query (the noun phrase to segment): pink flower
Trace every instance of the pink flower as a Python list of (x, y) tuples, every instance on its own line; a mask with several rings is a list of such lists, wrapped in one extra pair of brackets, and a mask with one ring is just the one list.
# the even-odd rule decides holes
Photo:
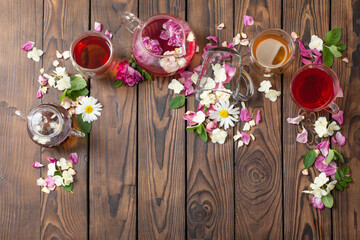
[(69, 157), (73, 164), (77, 164), (78, 160), (78, 156), (77, 153), (71, 153), (70, 156), (71, 157)]
[(43, 93), (42, 93), (41, 89), (39, 89), (36, 94), (36, 98), (38, 99), (43, 97)]
[(340, 146), (341, 146), (345, 145), (346, 141), (345, 137), (339, 132), (336, 132), (335, 136), (332, 137), (332, 141), (335, 143), (336, 143)]
[(195, 91), (194, 87), (192, 85), (193, 83), (191, 79), (189, 79), (185, 81), (183, 85), (184, 85), (185, 91), (185, 96), (187, 96), (193, 94)]
[(109, 33), (111, 32), (107, 29), (106, 28), (105, 35), (109, 37), (109, 39), (112, 39), (113, 37), (112, 33)]
[(297, 134), (296, 141), (302, 143), (306, 143), (308, 139), (308, 133), (306, 129), (304, 127), (302, 132)]
[(261, 113), (259, 109), (256, 116), (255, 124), (256, 123), (257, 126), (261, 120)]
[(245, 107), (244, 106), (241, 110), (240, 115), (240, 120), (243, 122), (247, 122), (251, 120), (251, 117), (249, 112), (247, 108)]
[(251, 139), (250, 135), (244, 132), (241, 132), (241, 140), (244, 144), (248, 145), (249, 144)]
[(316, 63), (323, 64), (323, 60), (322, 56), (315, 56), (313, 64), (314, 63)]
[(195, 125), (198, 123), (194, 121), (193, 120), (193, 119), (196, 115), (196, 113), (192, 111), (190, 111), (186, 112), (183, 116), (183, 119), (187, 121), (189, 126)]
[(33, 164), (33, 167), (36, 168), (40, 168), (44, 166), (44, 165), (37, 161), (36, 160)]
[(47, 84), (47, 79), (41, 75), (39, 75), (38, 82), (39, 82), (41, 86), (43, 86)]
[(102, 26), (99, 22), (95, 22), (94, 25), (94, 30), (100, 32), (101, 32)]
[[(214, 46), (207, 44), (203, 49), (202, 59), (203, 58), (205, 58), (206, 54), (210, 49), (215, 48), (218, 46)], [(201, 69), (201, 66), (200, 67)], [(194, 70), (195, 72), (195, 69)]]
[(316, 49), (314, 49), (316, 48), (312, 49), (312, 52), (317, 56), (321, 57), (322, 55), (322, 53)]
[(302, 42), (299, 40), (298, 39), (298, 43), (300, 51), (300, 55), (303, 57), (310, 58), (312, 55), (312, 51), (310, 49), (306, 49)]
[(334, 115), (333, 113), (332, 118), (338, 122), (340, 126), (343, 124), (343, 111), (340, 110), (337, 114)]
[(161, 48), (159, 43), (158, 40), (154, 40), (149, 38), (150, 37), (143, 37), (143, 43), (146, 49), (152, 53), (159, 55), (161, 55), (163, 52), (162, 48)]
[(29, 41), (28, 42), (24, 44), (21, 48), (21, 49), (25, 51), (29, 51), (34, 47), (35, 43), (36, 42)]
[(205, 39), (210, 40), (214, 41), (217, 45), (218, 44), (218, 40), (216, 36), (209, 36)]
[(324, 141), (320, 143), (315, 147), (318, 148), (322, 154), (322, 155), (326, 157), (328, 155), (330, 142), (327, 140), (328, 141)]
[(167, 40), (168, 40), (168, 45), (171, 46), (181, 47), (183, 43), (183, 37), (184, 39), (183, 32), (180, 25), (174, 21), (173, 20), (169, 20), (163, 24), (163, 28), (166, 30), (164, 31), (163, 29), (160, 34), (160, 39)]
[(305, 65), (313, 63), (312, 62), (312, 61), (308, 59), (302, 57), (301, 60)]
[(205, 113), (204, 105), (200, 104), (199, 103), (197, 111), (201, 111), (206, 115), (204, 116), (209, 117), (210, 115), (210, 111), (216, 111), (213, 106), (214, 105), (210, 105), (209, 109), (208, 107), (206, 112)]
[(50, 187), (50, 190), (53, 190), (55, 187), (55, 180), (50, 176), (49, 176), (45, 179), (46, 185), (49, 189)]
[(57, 160), (56, 158), (51, 158), (50, 156), (46, 156), (46, 158), (50, 163), (54, 163), (58, 161)]
[(291, 124), (296, 124), (298, 125), (305, 117), (301, 115), (298, 116), (293, 118), (287, 118), (287, 122)]
[(126, 85), (131, 87), (135, 85), (134, 84), (139, 82), (144, 79), (143, 78), (139, 72), (130, 66), (128, 61), (122, 61), (117, 68), (117, 70), (116, 79), (121, 81)]
[(316, 158), (314, 166), (321, 172), (323, 172), (327, 175), (325, 176), (330, 176), (336, 173), (337, 169), (337, 166), (335, 162), (333, 161), (328, 164), (330, 165), (326, 165), (326, 158), (320, 155)]
[(316, 208), (318, 209), (322, 209), (324, 208), (324, 204), (322, 202), (320, 198), (315, 197), (314, 196), (311, 200), (312, 205)]
[(244, 15), (243, 20), (244, 18), (244, 26), (250, 26), (254, 24), (254, 20), (252, 16)]
[(214, 119), (214, 120), (210, 122), (206, 125), (206, 129), (207, 133), (212, 134), (212, 131), (218, 128), (218, 125), (216, 119)]

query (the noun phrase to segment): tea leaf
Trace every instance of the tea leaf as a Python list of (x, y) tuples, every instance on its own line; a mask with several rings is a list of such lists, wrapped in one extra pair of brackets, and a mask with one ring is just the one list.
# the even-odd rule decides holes
[(350, 170), (349, 166), (345, 166), (343, 170), (344, 175), (345, 175), (349, 174)]
[(341, 176), (341, 179), (345, 176), (343, 172), (339, 167), (337, 170), (337, 173), (338, 171), (340, 178)]
[(123, 81), (117, 80), (114, 85), (115, 88), (117, 88), (121, 86), (125, 86), (126, 85), (122, 82)]
[(333, 198), (331, 194), (329, 193), (328, 195), (324, 196), (321, 197), (321, 199), (322, 203), (326, 206), (324, 207), (331, 208), (333, 207)]
[(206, 113), (208, 109), (208, 107), (204, 106), (204, 112)]
[(330, 51), (329, 48), (325, 47), (323, 49), (323, 61), (326, 66), (331, 67), (332, 67), (333, 63), (333, 55)]
[(328, 32), (325, 36), (325, 40), (326, 44), (331, 45), (332, 45), (339, 42), (340, 38), (341, 38), (342, 30), (341, 28), (335, 28)]
[(71, 192), (73, 189), (73, 183), (68, 184), (70, 185), (64, 186), (63, 185), (63, 189), (66, 191)]
[(90, 133), (92, 127), (92, 123), (84, 122), (82, 116), (83, 115), (78, 115), (77, 117), (77, 121), (82, 131), (86, 133)]
[(65, 89), (65, 90), (61, 96), (59, 100), (60, 103), (65, 97), (67, 93), (67, 89)]
[(183, 96), (178, 96), (174, 97), (174, 98), (170, 100), (169, 105), (169, 109), (174, 109), (182, 107), (185, 103), (185, 97)]
[(343, 191), (343, 187), (339, 184), (338, 183), (334, 186), (340, 191)]
[(331, 45), (329, 48), (330, 52), (336, 57), (341, 57), (342, 55), (338, 50), (336, 46), (335, 45)]
[(89, 90), (87, 88), (83, 88), (83, 89), (77, 91), (73, 91), (68, 93), (67, 96), (74, 101), (76, 101), (76, 99), (80, 96), (85, 96), (89, 94)]
[(335, 150), (332, 150), (336, 158), (337, 159), (342, 163), (344, 163), (344, 160), (341, 154)]
[(351, 182), (354, 180), (350, 177), (346, 176), (344, 176), (343, 180), (346, 182)]
[(338, 182), (341, 181), (341, 177), (339, 173), (337, 171), (334, 176), (335, 178)]
[(69, 89), (73, 91), (81, 90), (82, 89), (86, 87), (87, 85), (87, 84), (84, 78), (74, 75), (71, 75), (73, 76), (70, 76), (70, 81), (71, 87)]
[(147, 71), (143, 70), (142, 71), (142, 75), (146, 80), (151, 81), (152, 81), (152, 77), (151, 76)]
[(339, 183), (342, 187), (346, 188), (349, 187), (348, 183), (344, 181), (340, 181)]
[(334, 45), (336, 46), (338, 51), (343, 52), (345, 49), (346, 51), (346, 47), (347, 48), (345, 44), (341, 43), (335, 43)]
[(191, 131), (195, 130), (200, 126), (198, 125), (194, 126), (190, 126), (186, 128), (187, 131)]
[(227, 89), (230, 89), (230, 83), (228, 83), (223, 86)]
[(305, 168), (308, 168), (313, 165), (314, 162), (316, 158), (316, 152), (313, 150), (309, 150), (311, 151), (308, 151), (304, 157), (303, 161)]
[(332, 161), (334, 157), (334, 153), (332, 149), (329, 149), (329, 152), (327, 158), (326, 165), (327, 165)]
[(207, 134), (206, 130), (203, 124), (201, 124), (201, 127), (202, 131), (200, 135), (199, 133), (199, 137), (205, 142), (207, 142), (208, 137)]

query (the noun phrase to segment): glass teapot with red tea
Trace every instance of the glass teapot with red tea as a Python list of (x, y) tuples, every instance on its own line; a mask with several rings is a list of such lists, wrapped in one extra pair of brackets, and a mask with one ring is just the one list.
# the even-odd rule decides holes
[(152, 73), (165, 76), (172, 75), (186, 68), (190, 63), (196, 51), (196, 39), (192, 30), (186, 21), (176, 16), (169, 14), (158, 14), (150, 17), (142, 21), (133, 14), (129, 12), (124, 12), (121, 18), (126, 28), (133, 33), (132, 44), (132, 50), (134, 58), (141, 67), (147, 71)]
[(84, 137), (85, 134), (73, 128), (72, 127), (72, 120), (70, 114), (63, 107), (52, 104), (41, 104), (34, 108), (33, 108), (27, 116), (22, 114), (20, 111), (16, 111), (15, 114), (27, 120), (27, 130), (30, 137), (34, 142), (44, 147), (53, 147), (58, 146), (63, 143), (69, 136), (80, 137)]

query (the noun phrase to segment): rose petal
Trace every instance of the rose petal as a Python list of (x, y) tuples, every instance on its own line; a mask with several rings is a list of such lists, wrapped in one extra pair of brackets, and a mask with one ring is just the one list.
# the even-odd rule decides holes
[(46, 156), (46, 159), (51, 163), (56, 163), (57, 161), (57, 159), (55, 158), (51, 158), (50, 156)]
[(333, 115), (332, 114), (332, 118), (338, 122), (340, 126), (343, 124), (343, 112), (341, 109), (337, 114)]
[(217, 30), (221, 30), (225, 27), (224, 23), (221, 23), (221, 24), (217, 26)]
[(312, 52), (317, 56), (321, 57), (322, 55), (322, 53), (316, 49), (312, 49)]
[(326, 140), (328, 141), (324, 141), (320, 143), (316, 146), (317, 150), (318, 148), (322, 154), (322, 155), (326, 157), (328, 155), (329, 149), (330, 141)]
[(44, 166), (44, 165), (37, 161), (36, 160), (33, 164), (33, 167), (36, 168), (40, 168)]
[(256, 116), (255, 124), (256, 123), (257, 126), (261, 120), (261, 112), (259, 109)]
[(322, 56), (315, 56), (313, 64), (314, 63), (316, 63), (323, 64), (323, 60)]
[(305, 65), (311, 64), (313, 62), (310, 60), (302, 57), (301, 60)]
[(316, 208), (318, 209), (322, 209), (324, 208), (324, 204), (322, 202), (320, 198), (315, 197), (314, 196), (311, 200), (312, 205)]
[(326, 176), (330, 176), (336, 173), (337, 169), (337, 166), (335, 162), (333, 161), (328, 165), (326, 165), (326, 158), (320, 155), (316, 158), (314, 166), (321, 172), (326, 174)]
[(205, 39), (210, 40), (214, 41), (217, 45), (218, 44), (218, 40), (216, 36), (209, 36)]
[(78, 156), (77, 153), (71, 153), (70, 156), (71, 157), (69, 157), (73, 164), (77, 164), (78, 160)]
[(37, 100), (38, 99), (43, 97), (43, 92), (42, 94), (41, 88), (37, 91), (36, 96)]
[[(218, 46), (206, 45), (203, 49), (202, 59), (203, 58), (205, 58), (206, 54), (208, 51), (209, 50), (213, 48), (216, 48)], [(201, 69), (201, 66), (200, 67)], [(195, 69), (194, 70), (195, 72)]]
[(45, 187), (46, 185), (46, 183), (44, 179), (43, 178), (39, 178), (38, 180), (37, 178), (37, 186), (40, 186)]
[(188, 80), (192, 78), (190, 77), (195, 73), (188, 71), (183, 70), (179, 72), (180, 76), (185, 79), (186, 82)]
[(247, 34), (246, 34), (243, 32), (241, 32), (241, 37), (245, 39), (246, 37), (247, 39)]
[(306, 129), (304, 127), (302, 132), (297, 134), (296, 141), (302, 143), (306, 143), (308, 138), (308, 133)]
[(312, 51), (310, 49), (306, 49), (302, 42), (299, 40), (298, 39), (298, 43), (300, 51), (300, 55), (304, 57), (308, 58), (312, 56)]
[(225, 41), (221, 43), (222, 48), (223, 47), (227, 47), (228, 46), (227, 41)]
[(243, 122), (247, 122), (251, 120), (251, 116), (247, 108), (245, 107), (244, 106), (241, 110), (240, 115), (240, 120)]
[(29, 51), (34, 47), (35, 43), (36, 42), (29, 41), (28, 42), (24, 44), (21, 48), (21, 49), (25, 51)]
[(105, 34), (107, 36), (111, 39), (113, 38), (113, 36), (108, 29), (106, 29)]
[(347, 63), (349, 63), (349, 59), (346, 57), (341, 60)]
[(287, 118), (287, 122), (291, 124), (296, 124), (298, 125), (305, 117), (301, 115), (298, 116), (293, 118)]
[(254, 20), (252, 16), (244, 15), (243, 20), (244, 18), (244, 25), (246, 26), (250, 26), (254, 24)]
[(187, 121), (189, 126), (195, 125), (198, 123), (194, 121), (193, 120), (193, 119), (196, 115), (196, 113), (192, 111), (190, 111), (186, 112), (183, 116), (183, 119)]
[(54, 187), (55, 187), (55, 180), (50, 176), (49, 176), (45, 179), (46, 185), (46, 186), (50, 188), (50, 189)]
[(339, 84), (339, 88), (337, 93), (336, 98), (339, 97), (343, 97), (343, 90), (341, 86)]
[(249, 44), (249, 40), (247, 39), (244, 39), (240, 40), (240, 45), (244, 46), (248, 46)]
[(56, 53), (56, 57), (60, 59), (61, 58), (63, 57), (61, 53), (57, 50)]
[(58, 60), (54, 60), (52, 64), (53, 64), (54, 67), (58, 67), (60, 63), (59, 62)]
[(303, 169), (302, 172), (302, 174), (307, 176), (308, 175), (309, 175), (308, 169)]
[[(196, 67), (193, 69), (193, 71), (198, 73), (199, 74), (201, 70), (202, 65), (200, 65)], [(216, 47), (215, 45), (214, 47)]]
[(206, 131), (207, 133), (212, 134), (212, 131), (218, 128), (218, 125), (216, 119), (212, 120), (214, 121), (209, 122), (206, 126)]
[(244, 132), (241, 132), (241, 140), (244, 144), (248, 145), (249, 144), (251, 139), (250, 135)]
[(295, 32), (291, 32), (291, 38), (293, 39), (294, 43), (298, 37), (299, 39), (299, 35)]
[(335, 136), (332, 137), (332, 141), (335, 143), (336, 143), (340, 146), (341, 146), (345, 145), (346, 141), (345, 137), (339, 132), (336, 132)]
[(68, 51), (64, 51), (62, 54), (62, 55), (65, 60), (69, 58), (70, 56), (70, 52)]
[(94, 30), (100, 32), (101, 32), (102, 27), (101, 23), (97, 22), (95, 22), (94, 25)]
[(234, 46), (241, 44), (240, 43), (240, 34), (239, 33), (234, 37), (233, 38), (233, 42), (232, 42)]
[(39, 82), (41, 86), (43, 86), (47, 84), (47, 79), (41, 75), (40, 74), (38, 78), (38, 82)]

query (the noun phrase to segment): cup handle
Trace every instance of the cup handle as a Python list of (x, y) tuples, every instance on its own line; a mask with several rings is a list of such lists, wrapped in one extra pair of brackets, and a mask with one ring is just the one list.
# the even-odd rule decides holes
[(125, 27), (132, 33), (134, 33), (134, 32), (141, 22), (142, 21), (138, 18), (132, 13), (126, 11), (121, 14), (121, 20)]
[(72, 128), (69, 134), (69, 136), (76, 137), (85, 137), (85, 134), (82, 132), (74, 128)]
[(340, 110), (338, 106), (338, 105), (333, 102), (331, 102), (325, 110), (333, 114), (338, 114), (339, 110)]

